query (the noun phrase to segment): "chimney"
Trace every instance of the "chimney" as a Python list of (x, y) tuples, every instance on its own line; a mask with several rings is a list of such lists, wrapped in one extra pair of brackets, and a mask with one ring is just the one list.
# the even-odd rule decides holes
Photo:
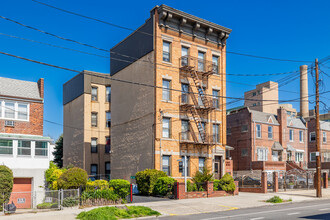
[(40, 96), (43, 100), (44, 96), (44, 79), (42, 78), (40, 78), (37, 83), (38, 84), (39, 94), (40, 92)]
[(307, 70), (308, 66), (306, 65), (301, 65), (300, 68), (300, 115), (304, 118), (310, 117), (309, 116), (309, 110), (308, 93), (308, 75)]

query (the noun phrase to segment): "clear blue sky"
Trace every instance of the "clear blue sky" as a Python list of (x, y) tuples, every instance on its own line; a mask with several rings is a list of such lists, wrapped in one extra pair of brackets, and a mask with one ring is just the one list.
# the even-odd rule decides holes
[[(140, 26), (150, 16), (150, 11), (155, 5), (166, 4), (170, 6), (229, 28), (233, 30), (227, 42), (227, 50), (238, 52), (279, 58), (301, 60), (312, 60), (330, 55), (330, 1), (326, 0), (320, 1), (285, 0), (269, 1), (228, 1), (210, 0), (206, 2), (194, 0), (186, 1), (165, 1), (151, 0), (141, 1), (73, 0), (39, 0), (53, 5), (134, 29)], [(11, 0), (2, 2), (0, 10), (1, 15), (61, 36), (70, 38), (102, 48), (109, 49), (131, 32), (71, 15), (40, 5), (29, 0)], [(61, 124), (63, 120), (62, 101), (62, 85), (76, 74), (75, 73), (44, 66), (0, 55), (0, 76), (32, 81), (36, 81), (41, 77), (45, 78), (45, 101), (44, 118)], [(109, 74), (110, 61), (108, 59), (91, 56), (65, 50), (0, 36), (0, 50), (9, 53), (78, 70), (90, 70)], [(306, 63), (298, 63), (271, 61), (227, 54), (227, 72), (255, 74), (284, 72), (298, 70), (300, 65)], [(45, 35), (4, 20), (0, 19), (0, 32), (95, 53), (103, 55), (107, 54)], [(228, 80), (254, 85), (269, 80), (276, 80), (284, 76), (246, 77), (228, 76)], [(250, 86), (244, 86), (237, 84), (227, 83), (227, 96), (241, 97), (245, 91), (253, 88)], [(56, 139), (62, 132), (62, 127), (44, 122), (44, 134)], [(299, 81), (297, 80), (281, 89), (299, 92)], [(280, 99), (286, 99), (297, 98), (299, 94), (280, 92)], [(322, 89), (330, 91), (330, 78), (325, 78), (326, 86)], [(313, 91), (311, 78), (309, 78), (310, 92)], [(299, 109), (298, 103), (293, 103), (295, 108)], [(329, 103), (327, 98), (322, 101)], [(325, 98), (330, 97), (328, 92)]]

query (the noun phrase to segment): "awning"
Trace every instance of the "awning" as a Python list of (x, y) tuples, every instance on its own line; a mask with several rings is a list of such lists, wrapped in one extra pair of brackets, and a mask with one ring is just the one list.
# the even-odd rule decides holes
[(287, 147), (287, 151), (292, 151), (290, 152), (296, 151), (296, 149), (292, 147), (292, 146), (288, 144)]
[(225, 148), (227, 150), (234, 150), (234, 147), (233, 147), (226, 145)]
[(284, 149), (280, 143), (278, 142), (274, 142), (273, 147), (272, 145), (272, 150), (276, 150), (280, 151)]
[(305, 151), (300, 149), (296, 149), (296, 152), (305, 152)]

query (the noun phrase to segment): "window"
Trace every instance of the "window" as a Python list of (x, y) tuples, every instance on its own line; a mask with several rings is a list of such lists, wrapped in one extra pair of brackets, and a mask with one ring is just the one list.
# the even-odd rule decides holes
[(231, 128), (227, 128), (227, 135), (231, 135)]
[(256, 136), (257, 138), (261, 138), (262, 137), (261, 134), (261, 125), (260, 124), (256, 124)]
[(98, 99), (98, 88), (96, 87), (92, 87), (91, 96), (91, 100), (93, 101), (97, 101)]
[(98, 152), (97, 143), (97, 138), (92, 138), (91, 141), (91, 153), (97, 153)]
[(299, 133), (299, 140), (302, 144), (304, 142), (303, 139), (303, 131), (300, 130)]
[(214, 55), (212, 57), (213, 66), (213, 70), (215, 74), (219, 74), (219, 57)]
[(46, 142), (36, 141), (35, 144), (35, 155), (40, 156), (48, 156), (48, 142)]
[(310, 155), (310, 160), (311, 162), (315, 162), (316, 160), (316, 152), (311, 152)]
[[(184, 162), (184, 158), (186, 157), (182, 156), (181, 159), (181, 161), (179, 161), (179, 173), (183, 174), (181, 175), (184, 176), (184, 169), (185, 167)], [(187, 171), (187, 176), (190, 176), (189, 165), (189, 158), (187, 155), (186, 159), (187, 165), (187, 169), (186, 167)]]
[(181, 123), (182, 127), (181, 125), (181, 139), (184, 140), (189, 140), (189, 121), (187, 120), (182, 120)]
[(10, 119), (15, 119), (15, 103), (11, 102), (5, 102), (5, 118)]
[(92, 127), (97, 127), (97, 123), (98, 119), (97, 116), (98, 114), (94, 112), (92, 112), (91, 115), (91, 123)]
[(295, 155), (295, 161), (298, 162), (302, 162), (303, 160), (303, 153), (301, 152), (296, 152)]
[(108, 179), (110, 179), (110, 171), (111, 173), (110, 166), (110, 162), (105, 162), (105, 173)]
[[(204, 142), (206, 137), (205, 136), (204, 134), (199, 132), (199, 136), (197, 137), (199, 137), (199, 141), (202, 142)], [(205, 131), (205, 127), (206, 123), (204, 122), (202, 122), (198, 125), (202, 127), (203, 131)]]
[(213, 102), (213, 107), (218, 108), (219, 108), (219, 90), (212, 90)]
[(255, 104), (254, 102), (252, 106), (254, 107), (257, 106), (256, 102)]
[(171, 54), (170, 56), (171, 43), (166, 41), (163, 41), (163, 61), (167, 62), (171, 62)]
[(273, 139), (273, 127), (272, 126), (268, 126), (268, 139)]
[(181, 65), (184, 66), (188, 66), (189, 62), (188, 64), (189, 60), (188, 56), (189, 54), (189, 48), (187, 47), (182, 47), (181, 50)]
[(315, 132), (310, 132), (310, 142), (312, 142), (316, 141), (316, 136)]
[(257, 151), (257, 157), (258, 161), (267, 161), (268, 157), (267, 158), (268, 150), (264, 148), (258, 148)]
[(170, 163), (170, 156), (164, 156), (166, 155), (162, 156), (162, 171), (164, 171), (169, 177), (171, 173), (170, 170), (171, 170)]
[(292, 152), (287, 152), (287, 161), (292, 161)]
[(326, 143), (327, 141), (327, 136), (325, 131), (324, 133), (323, 131), (322, 136), (323, 143)]
[(107, 86), (106, 89), (106, 102), (111, 102), (111, 86)]
[(105, 154), (106, 153), (110, 153), (111, 151), (111, 138), (110, 137), (106, 137)]
[(171, 134), (170, 129), (170, 118), (163, 118), (162, 130), (163, 134), (163, 136), (162, 134), (163, 138), (170, 138)]
[(289, 132), (289, 138), (290, 142), (293, 142), (293, 137), (294, 139), (293, 135), (294, 133), (293, 129), (290, 129)]
[(91, 172), (90, 173), (92, 177), (93, 175), (94, 179), (98, 174), (98, 165), (96, 164), (91, 164)]
[(247, 157), (248, 155), (248, 149), (244, 148), (242, 149), (241, 150), (241, 156), (243, 157)]
[(248, 132), (248, 125), (246, 124), (244, 125), (243, 126), (242, 124), (241, 129), (242, 134), (244, 132)]
[(205, 166), (205, 158), (203, 157), (199, 157), (199, 172), (203, 172), (203, 170)]
[(109, 127), (107, 128), (111, 127), (111, 112), (106, 112), (106, 127)]
[(219, 128), (219, 124), (213, 124), (213, 142), (218, 143), (220, 143), (220, 137)]
[(163, 84), (162, 95), (162, 99), (167, 101), (171, 100), (171, 96), (170, 92), (171, 86), (171, 82), (172, 81), (163, 79), (163, 83), (161, 84)]
[(199, 50), (198, 55), (198, 71), (203, 71), (205, 70), (204, 66), (205, 60), (205, 54), (204, 52), (200, 52)]
[(189, 85), (187, 84), (181, 84), (181, 102), (184, 104), (188, 104), (189, 102)]
[(330, 152), (326, 152), (322, 153), (323, 158), (323, 162), (330, 162)]
[(18, 104), (18, 116), (17, 118), (21, 120), (28, 120), (28, 105), (26, 104)]
[(31, 142), (29, 141), (18, 140), (18, 145), (17, 154), (20, 155), (31, 155)]
[(256, 96), (256, 92), (254, 92), (253, 91), (252, 96)]
[(12, 140), (8, 140), (0, 139), (0, 154), (7, 154), (12, 155), (13, 153), (13, 142)]

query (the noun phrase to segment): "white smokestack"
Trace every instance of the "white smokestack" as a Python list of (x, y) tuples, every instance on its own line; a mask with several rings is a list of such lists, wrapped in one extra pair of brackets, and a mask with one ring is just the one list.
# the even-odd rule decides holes
[(300, 112), (302, 117), (305, 118), (309, 116), (309, 111), (308, 92), (308, 75), (307, 70), (308, 66), (307, 65), (304, 65), (300, 66)]

